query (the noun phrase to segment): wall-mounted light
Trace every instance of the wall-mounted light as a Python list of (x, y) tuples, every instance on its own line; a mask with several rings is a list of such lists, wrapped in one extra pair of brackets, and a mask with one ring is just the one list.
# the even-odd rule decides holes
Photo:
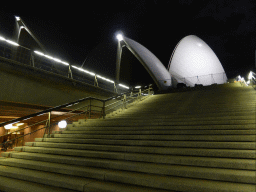
[(58, 124), (59, 128), (66, 128), (67, 124), (68, 123), (64, 120), (60, 121)]
[(17, 126), (13, 126), (13, 124), (7, 124), (9, 125), (5, 125), (4, 128), (8, 130), (10, 129), (14, 129), (19, 127)]

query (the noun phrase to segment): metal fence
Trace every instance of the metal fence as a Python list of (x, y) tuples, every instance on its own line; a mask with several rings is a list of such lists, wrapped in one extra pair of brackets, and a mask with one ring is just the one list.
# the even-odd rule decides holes
[[(94, 85), (107, 90), (111, 91), (115, 91), (116, 86), (113, 81), (108, 80), (108, 81), (104, 80), (104, 78), (98, 78), (97, 74), (93, 75), (87, 75), (89, 74), (83, 72), (76, 69), (74, 69), (74, 67), (67, 63), (63, 64), (65, 62), (61, 63), (60, 64), (60, 60), (47, 55), (43, 56), (42, 56), (27, 48), (22, 46), (15, 46), (11, 44), (9, 44), (4, 41), (0, 41), (0, 57), (14, 61), (24, 65), (25, 66), (29, 66), (33, 67), (60, 75), (66, 77), (83, 82), (89, 84)], [(121, 92), (126, 92), (128, 88), (126, 88), (119, 86), (118, 88), (120, 93)]]
[(183, 83), (187, 85), (188, 86), (193, 87), (197, 84), (201, 84), (205, 86), (215, 84), (222, 84), (227, 82), (227, 80), (228, 80), (226, 75), (225, 72), (221, 73), (211, 74), (199, 76), (189, 77), (180, 78), (175, 76), (175, 79), (177, 79), (178, 83)]

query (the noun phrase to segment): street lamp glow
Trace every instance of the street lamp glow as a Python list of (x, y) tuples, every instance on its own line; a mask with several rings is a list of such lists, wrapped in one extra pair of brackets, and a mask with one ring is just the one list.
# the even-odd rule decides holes
[(67, 124), (68, 123), (64, 120), (60, 121), (58, 124), (59, 128), (66, 128)]
[(4, 37), (0, 36), (0, 40), (5, 41), (6, 39)]
[(13, 126), (13, 124), (7, 124), (9, 125), (5, 125), (4, 128), (7, 129), (11, 129), (18, 128), (18, 126)]
[(15, 42), (8, 40), (6, 40), (6, 42), (15, 46), (19, 46), (20, 45)]
[(129, 89), (129, 87), (125, 85), (121, 84), (119, 84), (119, 86), (125, 88), (125, 89)]
[(120, 34), (119, 34), (115, 37), (119, 40), (117, 41), (122, 41), (123, 40), (123, 36)]
[(44, 53), (38, 51), (34, 51), (35, 53), (39, 55), (44, 56)]
[(135, 86), (135, 89), (140, 89), (142, 87), (140, 86)]
[(250, 72), (248, 78), (250, 81), (252, 78), (252, 72)]
[(16, 16), (15, 17), (17, 21), (20, 21), (21, 20), (20, 17)]

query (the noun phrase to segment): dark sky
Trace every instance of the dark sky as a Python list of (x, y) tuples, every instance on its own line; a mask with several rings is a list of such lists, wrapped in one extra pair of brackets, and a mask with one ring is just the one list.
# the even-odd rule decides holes
[[(7, 38), (12, 38), (15, 24), (14, 15), (20, 16), (41, 42), (52, 55), (79, 66), (80, 66), (87, 57), (84, 67), (98, 73), (114, 79), (115, 75), (115, 66), (117, 43), (115, 36), (118, 31), (122, 31), (124, 35), (138, 42), (146, 47), (158, 57), (163, 64), (167, 67), (171, 55), (177, 43), (184, 37), (188, 35), (195, 35), (202, 39), (213, 49), (223, 66), (229, 79), (239, 74), (244, 75), (255, 68), (256, 30), (256, 2), (247, 0), (216, 0), (212, 1), (206, 0), (179, 0), (175, 1), (167, 0), (130, 0), (108, 1), (92, 0), (94, 1), (65, 2), (60, 4), (44, 1), (40, 1), (26, 4), (19, 1), (12, 3), (1, 3), (0, 12), (0, 35), (5, 36)], [(124, 49), (121, 66), (121, 80), (126, 83), (133, 84), (140, 82), (148, 83), (153, 82), (147, 72), (131, 53)]]

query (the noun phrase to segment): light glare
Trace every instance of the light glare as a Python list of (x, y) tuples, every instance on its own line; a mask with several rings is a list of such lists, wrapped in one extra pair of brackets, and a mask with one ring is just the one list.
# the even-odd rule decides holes
[(119, 40), (117, 41), (122, 41), (123, 40), (123, 36), (120, 34), (119, 34), (115, 37)]
[(7, 124), (9, 125), (5, 125), (4, 128), (6, 129), (10, 129), (19, 128), (17, 126), (13, 126), (13, 124)]
[(17, 21), (20, 21), (20, 17), (16, 16), (15, 17)]
[(34, 51), (35, 53), (39, 55), (44, 56), (44, 53), (38, 51)]
[(6, 40), (6, 42), (15, 46), (19, 46), (20, 45), (15, 42), (8, 40)]
[(125, 89), (129, 89), (129, 87), (122, 84), (119, 84), (119, 86), (125, 88)]
[(66, 128), (67, 124), (68, 123), (64, 120), (60, 121), (58, 124), (59, 128)]
[(0, 40), (5, 41), (6, 39), (4, 37), (0, 36)]
[(252, 72), (250, 72), (248, 78), (250, 81), (252, 78)]

